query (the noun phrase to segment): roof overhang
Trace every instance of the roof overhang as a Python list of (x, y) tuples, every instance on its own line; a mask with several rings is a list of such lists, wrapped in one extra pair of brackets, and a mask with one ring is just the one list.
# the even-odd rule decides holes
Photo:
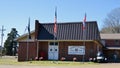
[(51, 42), (55, 41), (56, 42), (65, 41), (69, 42), (68, 41), (74, 42), (76, 41), (83, 42), (90, 42), (94, 40), (37, 40), (39, 41), (43, 42), (41, 41), (47, 41)]
[(29, 39), (27, 40), (22, 40), (17, 42), (35, 42), (37, 40)]
[(120, 33), (107, 34), (102, 33), (100, 34), (101, 38), (101, 39), (106, 40), (120, 40)]
[[(26, 33), (17, 38), (15, 40), (19, 41), (21, 39), (28, 36), (28, 33)], [(31, 35), (35, 33), (35, 30), (34, 30), (30, 32), (30, 36)]]
[(61, 41), (70, 42), (93, 42), (100, 46), (103, 46), (99, 41), (95, 40), (39, 40), (35, 39), (37, 40), (33, 39), (35, 40), (28, 40), (18, 41), (21, 42), (33, 42), (37, 41), (42, 42), (63, 42)]
[(106, 47), (107, 49), (112, 50), (120, 50), (120, 47)]
[(63, 41), (70, 42), (68, 41), (73, 42), (77, 42), (75, 41), (80, 42), (93, 42), (93, 40), (37, 40), (33, 39), (35, 40), (31, 39), (33, 40), (22, 40), (19, 42), (26, 42), (26, 41), (30, 42), (33, 41), (31, 42), (35, 41), (46, 42), (61, 42)]
[(100, 41), (96, 40), (93, 41), (100, 46), (104, 47), (104, 46)]

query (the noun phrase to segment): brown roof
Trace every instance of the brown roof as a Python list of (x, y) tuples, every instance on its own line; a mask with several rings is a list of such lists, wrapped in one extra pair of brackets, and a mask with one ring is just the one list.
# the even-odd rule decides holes
[(116, 33), (118, 34), (100, 34), (102, 40), (103, 39), (120, 39), (120, 33)]
[[(57, 23), (57, 28), (58, 26), (57, 31), (57, 40), (84, 40), (83, 37), (82, 22), (68, 22), (66, 23)], [(54, 32), (53, 31), (54, 23), (41, 23), (40, 28), (39, 27), (40, 32), (38, 36), (38, 39), (41, 40), (53, 40), (54, 38)], [(98, 28), (97, 23), (96, 21), (87, 21), (86, 24), (86, 31), (85, 29), (86, 33), (85, 37), (86, 35), (86, 38), (85, 40), (100, 40), (100, 36)]]

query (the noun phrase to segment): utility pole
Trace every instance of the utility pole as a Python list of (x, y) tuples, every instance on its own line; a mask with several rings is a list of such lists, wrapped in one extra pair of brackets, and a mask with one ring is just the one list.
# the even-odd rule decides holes
[(1, 30), (0, 28), (1, 34), (1, 46), (0, 50), (1, 54), (0, 52), (2, 58), (2, 52), (3, 40), (4, 33), (3, 33), (5, 30), (3, 25)]

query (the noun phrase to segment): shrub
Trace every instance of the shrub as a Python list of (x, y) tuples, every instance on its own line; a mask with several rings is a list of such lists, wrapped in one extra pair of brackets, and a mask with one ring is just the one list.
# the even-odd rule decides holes
[(73, 61), (77, 61), (77, 58), (75, 57), (74, 56)]
[(39, 60), (43, 60), (44, 58), (43, 57), (39, 57)]
[(62, 58), (59, 60), (63, 61), (67, 58), (63, 57), (60, 57)]

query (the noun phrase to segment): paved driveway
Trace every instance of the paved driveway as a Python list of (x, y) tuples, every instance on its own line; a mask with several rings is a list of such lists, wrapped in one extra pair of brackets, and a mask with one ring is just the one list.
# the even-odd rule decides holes
[(88, 65), (74, 66), (30, 66), (32, 65), (27, 66), (15, 65), (0, 65), (0, 68), (120, 68), (120, 63), (107, 63), (103, 64), (93, 65)]

